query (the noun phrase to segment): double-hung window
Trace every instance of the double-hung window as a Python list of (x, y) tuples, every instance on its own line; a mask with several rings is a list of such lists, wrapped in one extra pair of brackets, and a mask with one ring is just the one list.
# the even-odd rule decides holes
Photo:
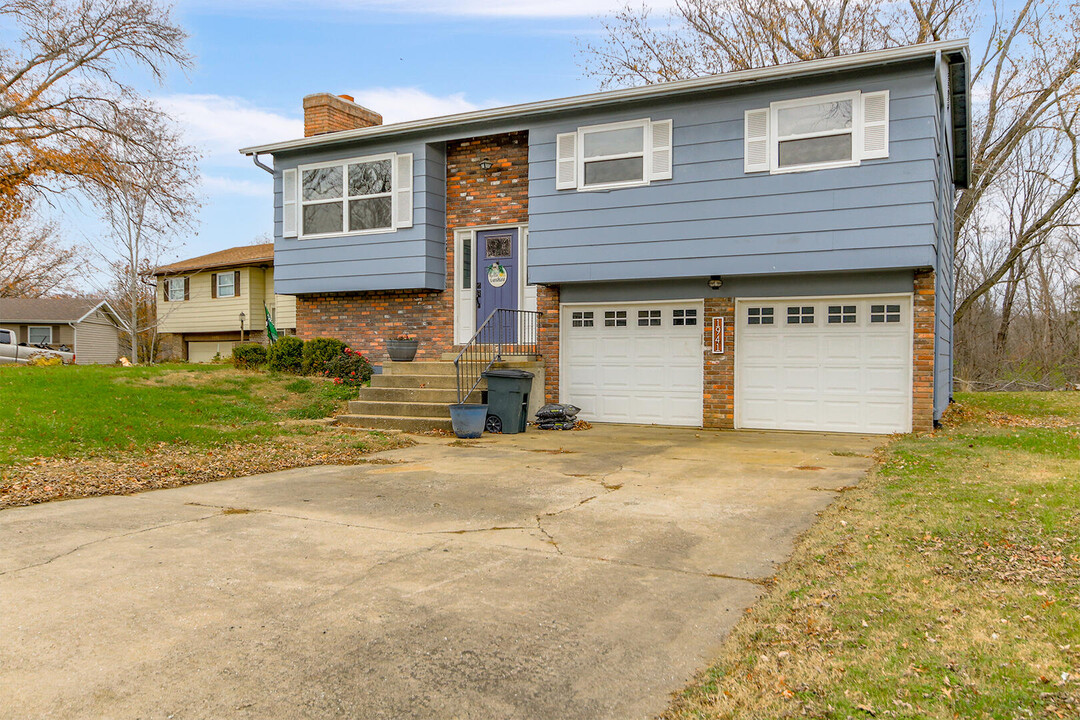
[(746, 111), (744, 127), (745, 172), (761, 172), (782, 173), (825, 169), (859, 165), (865, 159), (888, 158), (888, 131), (889, 91), (863, 92), (856, 91), (774, 102), (767, 108)]
[(186, 299), (186, 278), (182, 277), (175, 277), (166, 279), (167, 285), (166, 300), (171, 301), (182, 301)]
[(30, 345), (45, 344), (49, 344), (53, 343), (52, 326), (28, 326), (28, 341)]
[(235, 276), (233, 272), (224, 272), (215, 275), (216, 289), (216, 297), (221, 298), (234, 297), (238, 295), (235, 280)]
[(412, 225), (412, 154), (397, 154), (391, 153), (301, 166), (295, 169), (285, 169), (282, 173), (282, 212), (284, 237), (312, 238), (387, 232)]
[(574, 132), (559, 134), (556, 139), (556, 189), (605, 190), (647, 185), (652, 181), (671, 179), (672, 151), (672, 120), (653, 121), (646, 118), (636, 120), (581, 127)]

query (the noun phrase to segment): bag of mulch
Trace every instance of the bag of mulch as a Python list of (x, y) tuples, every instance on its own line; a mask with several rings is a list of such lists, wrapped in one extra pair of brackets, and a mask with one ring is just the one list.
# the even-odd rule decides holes
[(541, 430), (573, 430), (576, 421), (572, 420), (543, 420), (537, 423), (537, 428)]
[(571, 404), (546, 404), (537, 411), (536, 416), (539, 420), (561, 420), (573, 418), (580, 412), (581, 409)]

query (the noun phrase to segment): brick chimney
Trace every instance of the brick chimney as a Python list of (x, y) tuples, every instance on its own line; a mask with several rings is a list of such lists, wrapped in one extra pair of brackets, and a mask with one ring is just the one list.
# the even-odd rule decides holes
[(318, 93), (303, 97), (305, 129), (305, 137), (341, 131), (381, 125), (383, 120), (381, 115), (354, 102), (354, 98), (348, 95), (335, 95), (328, 93)]

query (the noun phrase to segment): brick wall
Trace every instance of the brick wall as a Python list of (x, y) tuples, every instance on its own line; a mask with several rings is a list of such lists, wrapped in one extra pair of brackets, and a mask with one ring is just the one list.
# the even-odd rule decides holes
[(158, 360), (166, 362), (171, 361), (180, 361), (186, 359), (183, 335), (179, 333), (161, 333), (158, 339)]
[(544, 396), (547, 403), (559, 402), (559, 316), (560, 290), (558, 286), (539, 285), (537, 289), (537, 308), (542, 314), (538, 330), (538, 343), (545, 369), (545, 379)]
[[(734, 299), (719, 297), (704, 299), (704, 379), (703, 402), (703, 426), (707, 428), (734, 429), (734, 403), (735, 331)], [(724, 318), (724, 353), (720, 355), (712, 354), (712, 324), (715, 317)]]
[(935, 340), (935, 273), (931, 270), (920, 270), (915, 273), (914, 294), (913, 400), (912, 429), (916, 431), (929, 431), (933, 429)]
[(411, 335), (420, 340), (416, 360), (439, 360), (442, 353), (453, 347), (453, 316), (450, 292), (401, 290), (376, 292), (312, 294), (297, 296), (297, 336), (305, 340), (317, 337), (332, 337), (340, 339), (378, 363), (389, 361), (385, 342), (403, 334)]
[(338, 96), (327, 93), (318, 93), (304, 97), (303, 103), (305, 126), (305, 137), (359, 128), (381, 125), (383, 120), (381, 115), (355, 103), (351, 96)]

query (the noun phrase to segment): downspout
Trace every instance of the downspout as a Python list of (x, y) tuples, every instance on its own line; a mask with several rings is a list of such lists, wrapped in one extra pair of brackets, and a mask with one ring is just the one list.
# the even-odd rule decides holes
[(273, 176), (275, 172), (273, 168), (267, 165), (260, 160), (258, 153), (253, 153), (251, 156), (255, 165)]
[(73, 352), (72, 364), (77, 364), (77, 325), (70, 322), (66, 324), (73, 328), (73, 339), (72, 354)]

